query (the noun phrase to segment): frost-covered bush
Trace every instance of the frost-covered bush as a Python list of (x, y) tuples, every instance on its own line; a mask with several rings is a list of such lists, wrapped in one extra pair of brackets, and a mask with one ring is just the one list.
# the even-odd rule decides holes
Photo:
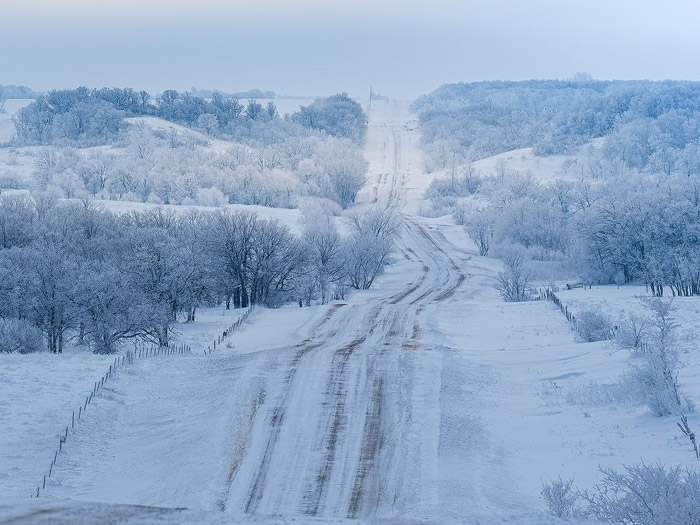
[(566, 401), (571, 404), (600, 407), (604, 407), (617, 406), (623, 404), (633, 404), (637, 403), (639, 398), (638, 394), (632, 386), (628, 382), (624, 381), (609, 383), (600, 383), (593, 381), (583, 381), (572, 385), (566, 395)]
[(677, 380), (680, 363), (678, 343), (675, 332), (676, 325), (671, 316), (672, 310), (672, 302), (662, 300), (657, 298), (647, 302), (647, 306), (653, 313), (650, 329), (644, 338), (637, 353), (637, 358), (633, 363), (626, 377), (631, 389), (635, 389), (640, 400), (644, 402), (654, 414), (661, 417), (694, 410), (692, 403), (681, 395)]
[(359, 104), (344, 93), (318, 99), (308, 106), (303, 106), (291, 116), (292, 121), (309, 128), (322, 130), (331, 135), (350, 139), (357, 143), (363, 142), (367, 129), (367, 117)]
[(700, 474), (697, 470), (683, 469), (677, 466), (668, 468), (659, 463), (649, 465), (641, 463), (636, 465), (625, 466), (621, 472), (610, 468), (601, 468), (603, 480), (590, 491), (585, 490), (579, 493), (585, 505), (583, 512), (587, 517), (605, 522), (619, 523), (626, 525), (700, 525)]
[(576, 317), (576, 330), (583, 341), (588, 342), (593, 342), (607, 340), (611, 338), (613, 334), (613, 326), (609, 316), (597, 309), (587, 309), (578, 313)]
[(674, 373), (677, 365), (675, 363), (670, 364), (669, 355), (661, 355), (655, 351), (644, 356), (639, 364), (633, 365), (625, 377), (625, 382), (633, 392), (637, 393), (637, 398), (645, 404), (654, 415), (661, 417), (681, 413), (684, 409), (689, 410), (693, 406), (681, 397)]
[(578, 499), (578, 495), (572, 488), (574, 478), (563, 480), (560, 476), (550, 482), (543, 482), (541, 493), (549, 511), (553, 515), (559, 518), (566, 519), (574, 516), (576, 509), (576, 503)]
[(199, 188), (197, 191), (197, 196), (196, 200), (198, 204), (203, 206), (218, 207), (228, 204), (228, 200), (222, 191), (217, 188), (212, 187), (210, 188)]
[(478, 209), (464, 214), (463, 219), (464, 227), (471, 240), (476, 244), (480, 256), (487, 256), (494, 237), (495, 224), (496, 220), (494, 212), (490, 209)]
[(41, 351), (43, 347), (43, 340), (41, 332), (28, 321), (17, 319), (4, 319), (0, 318), (0, 353), (29, 353)]
[(647, 317), (635, 314), (630, 314), (621, 321), (613, 339), (615, 345), (623, 349), (631, 350), (635, 354), (642, 353), (651, 331), (651, 322)]
[(518, 302), (530, 300), (531, 296), (530, 283), (530, 273), (525, 267), (522, 252), (518, 250), (510, 250), (501, 257), (507, 269), (498, 273), (495, 287), (505, 302)]
[(425, 196), (430, 199), (449, 196), (462, 197), (466, 197), (475, 194), (483, 183), (483, 179), (479, 172), (470, 165), (463, 165), (448, 171), (449, 175), (444, 178), (434, 178), (426, 190)]

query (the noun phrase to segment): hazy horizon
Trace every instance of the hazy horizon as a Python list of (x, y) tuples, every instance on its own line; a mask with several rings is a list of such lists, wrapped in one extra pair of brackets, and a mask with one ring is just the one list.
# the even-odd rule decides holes
[(503, 0), (463, 2), (451, 0), (424, 2), (390, 0), (377, 7), (367, 0), (350, 3), (315, 0), (302, 0), (291, 6), (281, 0), (262, 0), (252, 5), (235, 1), (204, 0), (196, 6), (180, 0), (166, 0), (106, 2), (98, 5), (88, 0), (64, 0), (60, 6), (48, 0), (17, 0), (4, 7), (0, 46), (13, 51), (0, 55), (0, 84), (23, 84), (37, 90), (76, 87), (127, 86), (157, 92), (170, 88), (185, 90), (192, 87), (236, 91), (258, 88), (284, 95), (322, 95), (342, 91), (362, 97), (372, 84), (375, 90), (396, 98), (412, 99), (447, 82), (487, 80), (519, 80), (535, 78), (569, 78), (581, 70), (601, 79), (700, 80), (700, 67), (688, 50), (700, 47), (700, 35), (692, 28), (700, 13), (700, 6), (690, 2), (668, 2), (662, 9), (649, 2), (621, 1), (611, 5), (601, 0), (567, 6), (553, 0), (524, 3)]

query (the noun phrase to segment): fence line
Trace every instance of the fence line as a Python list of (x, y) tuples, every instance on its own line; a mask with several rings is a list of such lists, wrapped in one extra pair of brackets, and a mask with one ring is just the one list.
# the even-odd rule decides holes
[(218, 346), (220, 347), (222, 342), (230, 335), (239, 327), (244, 323), (254, 310), (254, 305), (249, 307), (247, 311), (243, 315), (227, 329), (223, 331), (221, 335), (217, 336), (212, 345), (208, 346), (204, 351), (204, 355), (210, 355)]
[[(564, 314), (567, 320), (574, 325), (574, 330), (578, 332), (578, 329), (576, 317), (549, 288), (545, 289), (540, 289), (540, 293), (537, 300), (549, 300), (559, 307), (560, 311)], [(680, 422), (676, 422), (683, 434), (690, 440), (696, 458), (700, 459), (700, 448), (697, 443), (695, 433), (690, 429), (686, 414), (680, 414)], [(644, 353), (649, 352), (648, 344), (643, 343), (638, 347)], [(612, 338), (619, 326), (614, 326), (609, 338)], [(567, 285), (567, 289), (571, 289), (571, 285)]]
[(38, 498), (41, 491), (46, 489), (47, 478), (51, 478), (53, 470), (58, 458), (58, 453), (62, 451), (62, 446), (66, 443), (69, 432), (69, 428), (74, 429), (77, 422), (81, 420), (88, 407), (101, 389), (109, 379), (113, 378), (117, 371), (127, 365), (133, 364), (135, 359), (143, 359), (165, 355), (170, 355), (191, 353), (191, 349), (189, 345), (182, 344), (170, 347), (151, 345), (147, 346), (145, 344), (136, 347), (133, 351), (130, 350), (123, 356), (115, 358), (114, 362), (105, 373), (102, 378), (94, 383), (92, 391), (87, 395), (85, 401), (81, 403), (77, 410), (72, 412), (70, 424), (66, 426), (59, 436), (59, 443), (49, 467), (48, 473), (43, 475), (43, 479), (36, 489), (36, 492), (32, 491), (30, 497), (34, 498)]
[[(114, 362), (105, 373), (102, 378), (94, 383), (92, 391), (86, 397), (85, 402), (80, 404), (77, 411), (72, 411), (71, 422), (59, 436), (59, 443), (49, 467), (48, 473), (44, 475), (40, 484), (36, 489), (36, 493), (32, 492), (30, 496), (38, 498), (42, 490), (46, 489), (47, 478), (51, 478), (53, 470), (58, 458), (58, 453), (62, 451), (63, 444), (66, 443), (69, 432), (69, 428), (74, 429), (76, 424), (76, 414), (78, 422), (81, 420), (88, 406), (108, 380), (114, 377), (118, 369), (127, 365), (133, 364), (135, 359), (143, 359), (165, 355), (192, 353), (190, 346), (185, 344), (170, 347), (142, 344), (141, 347), (137, 345), (133, 351), (127, 351), (126, 355), (115, 358)], [(254, 310), (254, 306), (250, 306), (243, 315), (214, 340), (213, 344), (203, 351), (205, 355), (211, 354), (223, 341), (245, 322)]]
[(576, 326), (576, 317), (568, 308), (568, 306), (564, 305), (557, 295), (548, 288), (544, 289), (540, 289), (538, 300), (550, 300), (557, 306), (568, 321)]

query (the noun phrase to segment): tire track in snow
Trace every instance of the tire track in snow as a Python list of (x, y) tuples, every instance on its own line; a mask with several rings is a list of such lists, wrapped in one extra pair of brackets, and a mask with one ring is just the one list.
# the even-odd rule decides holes
[[(360, 512), (368, 509), (367, 494), (367, 485), (371, 479), (377, 479), (375, 467), (378, 460), (382, 439), (382, 411), (384, 380), (380, 375), (374, 381), (370, 408), (368, 410), (363, 431), (363, 444), (359, 461), (359, 465), (354, 481), (350, 503), (347, 516), (354, 519), (359, 517)], [(375, 497), (370, 508), (376, 508), (379, 499)], [(374, 490), (375, 495), (378, 495), (378, 491)]]
[(249, 490), (244, 507), (245, 513), (250, 513), (254, 512), (264, 493), (266, 479), (269, 472), (269, 466), (283, 426), (291, 392), (290, 386), (293, 381), (298, 369), (298, 363), (307, 353), (321, 346), (321, 343), (303, 345), (301, 349), (292, 359), (284, 381), (284, 393), (282, 401), (274, 408), (268, 425), (270, 432), (265, 449), (262, 460), (257, 471), (253, 482)]
[(333, 362), (335, 364), (336, 359), (341, 362), (333, 370), (326, 389), (326, 396), (334, 400), (334, 409), (329, 432), (322, 446), (325, 451), (323, 462), (315, 479), (315, 485), (310, 492), (306, 502), (307, 508), (304, 512), (310, 515), (317, 515), (334, 465), (336, 450), (345, 417), (345, 406), (347, 385), (345, 379), (347, 364), (354, 350), (366, 340), (368, 336), (364, 336), (353, 341), (336, 352)]

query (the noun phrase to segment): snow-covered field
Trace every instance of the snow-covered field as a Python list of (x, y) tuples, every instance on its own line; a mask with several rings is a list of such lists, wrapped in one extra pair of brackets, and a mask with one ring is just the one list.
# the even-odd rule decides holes
[(586, 155), (602, 146), (604, 139), (593, 139), (593, 140), (586, 144), (577, 148), (572, 154), (564, 155), (558, 155), (538, 156), (533, 153), (533, 148), (525, 148), (512, 150), (476, 161), (471, 165), (481, 174), (487, 176), (494, 175), (502, 169), (519, 172), (523, 174), (529, 173), (545, 182), (560, 178), (575, 180), (581, 178), (581, 172), (585, 173), (586, 167), (585, 159)]
[[(366, 153), (370, 166), (370, 179), (358, 198), (362, 207), (375, 202), (399, 207), (405, 220), (394, 263), (371, 291), (355, 293), (346, 301), (324, 306), (257, 311), (218, 353), (147, 360), (125, 370), (98, 399), (85, 421), (72, 432), (47, 487), (45, 508), (57, 508), (58, 516), (115, 512), (106, 503), (189, 508), (217, 513), (185, 514), (163, 511), (162, 520), (216, 522), (224, 514), (233, 518), (283, 516), (305, 522), (312, 518), (439, 522), (468, 519), (467, 523), (550, 523), (547, 518), (521, 517), (544, 511), (539, 494), (543, 479), (575, 476), (578, 487), (589, 487), (598, 480), (598, 466), (616, 466), (641, 460), (690, 465), (696, 461), (672, 420), (651, 417), (644, 409), (613, 404), (570, 402), (570, 393), (588, 381), (611, 382), (626, 368), (625, 355), (599, 343), (580, 343), (559, 310), (549, 302), (503, 303), (493, 288), (499, 261), (480, 257), (464, 232), (447, 218), (429, 219), (415, 216), (430, 178), (424, 175), (415, 122), (405, 103), (381, 100), (373, 104)], [(200, 349), (208, 345), (220, 310), (202, 318), (200, 327), (183, 327), (183, 340)], [(0, 478), (0, 491), (5, 495), (36, 482), (37, 474), (29, 469)], [(0, 515), (27, 517), (34, 507), (7, 503)], [(120, 507), (133, 522), (149, 522), (151, 511)], [(15, 426), (38, 432), (31, 414)], [(573, 305), (593, 289), (561, 297)], [(0, 472), (12, 461), (2, 448)], [(91, 506), (63, 501), (72, 499), (103, 503)], [(619, 306), (613, 289), (608, 300)], [(699, 392), (690, 379), (687, 390)]]
[[(557, 295), (573, 314), (588, 309), (600, 310), (609, 316), (613, 323), (619, 326), (630, 315), (653, 317), (652, 312), (644, 305), (651, 298), (645, 287), (632, 285), (612, 286), (595, 286), (590, 289), (577, 288), (572, 290), (560, 290)], [(671, 301), (673, 323), (677, 325), (676, 331), (677, 343), (680, 349), (681, 365), (678, 376), (683, 395), (688, 397), (696, 407), (700, 406), (700, 354), (698, 350), (698, 340), (700, 340), (700, 297), (666, 297), (662, 301)], [(683, 439), (687, 439), (677, 429), (673, 429), (675, 422), (664, 419), (663, 424), (672, 427), (674, 440), (679, 440), (684, 445)], [(689, 414), (688, 418), (691, 428), (696, 429), (700, 424), (700, 414)], [(604, 345), (606, 355), (619, 353), (626, 357), (626, 351), (619, 351), (611, 344)], [(624, 367), (614, 369), (618, 374), (623, 371)], [(687, 453), (693, 458), (689, 448)]]
[[(94, 355), (84, 351), (70, 350), (63, 354), (56, 355), (43, 352), (34, 354), (0, 354), (0, 437), (0, 491), (4, 497), (27, 497), (36, 490), (54, 457), (54, 452), (66, 425), (71, 424), (72, 412), (78, 408), (93, 389), (94, 383), (102, 377), (114, 360), (114, 356)], [(201, 354), (223, 330), (227, 328), (242, 315), (242, 311), (227, 311), (217, 308), (198, 312), (198, 323), (182, 324), (177, 328), (176, 344), (189, 344), (194, 354)], [(88, 408), (83, 422), (90, 422), (94, 412), (100, 410), (100, 404), (109, 402), (106, 393), (122, 384), (117, 380), (109, 385)], [(137, 374), (141, 367), (146, 368), (174, 359), (174, 357), (157, 357), (158, 363), (136, 362), (133, 374)]]

